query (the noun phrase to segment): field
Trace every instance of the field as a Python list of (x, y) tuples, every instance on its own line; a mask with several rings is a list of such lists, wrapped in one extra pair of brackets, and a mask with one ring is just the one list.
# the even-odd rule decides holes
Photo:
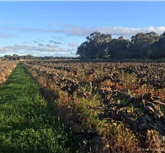
[[(164, 116), (165, 110), (165, 63), (146, 62), (89, 62), (58, 60), (60, 61), (25, 61), (14, 66), (10, 70), (11, 74), (8, 80), (2, 75), (0, 79), (4, 80), (0, 92), (0, 114), (1, 118), (0, 133), (0, 147), (2, 153), (19, 152), (81, 152), (105, 153), (112, 152), (140, 152), (145, 151), (158, 152), (165, 151), (165, 143), (164, 139), (165, 133), (165, 120)], [(5, 73), (7, 69), (3, 69), (1, 74)], [(7, 67), (10, 63), (5, 63)]]

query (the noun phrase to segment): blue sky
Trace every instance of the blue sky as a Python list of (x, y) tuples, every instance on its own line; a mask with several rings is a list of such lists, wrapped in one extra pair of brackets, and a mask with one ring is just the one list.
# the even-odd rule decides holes
[(129, 38), (139, 32), (147, 32), (154, 31), (161, 35), (165, 30), (165, 19), (164, 21), (165, 13), (164, 9), (165, 7), (165, 2), (115, 2), (111, 1), (97, 2), (80, 2), (76, 1), (68, 2), (59, 2), (55, 1), (49, 2), (32, 2), (28, 2), (0, 2), (0, 56), (16, 54), (23, 55), (30, 54), (36, 56), (75, 56), (76, 50), (79, 45), (84, 41), (86, 36), (90, 35), (93, 31), (98, 31), (102, 33), (108, 33), (115, 37), (124, 36), (125, 38)]

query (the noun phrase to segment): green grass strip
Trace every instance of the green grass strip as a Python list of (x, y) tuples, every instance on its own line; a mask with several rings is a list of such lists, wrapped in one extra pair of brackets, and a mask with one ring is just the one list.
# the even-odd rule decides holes
[(19, 63), (7, 81), (0, 89), (0, 153), (62, 153), (69, 152), (69, 148), (67, 148), (68, 136), (64, 131), (63, 127), (60, 123), (57, 117), (53, 116), (49, 109), (47, 104), (40, 94), (40, 90), (38, 85), (31, 77), (21, 63)]

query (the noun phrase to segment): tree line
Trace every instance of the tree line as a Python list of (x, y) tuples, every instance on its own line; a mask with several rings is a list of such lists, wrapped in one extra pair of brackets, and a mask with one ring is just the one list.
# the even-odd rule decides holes
[(86, 37), (86, 41), (81, 44), (77, 49), (77, 50), (76, 54), (80, 56), (80, 58), (101, 59), (125, 59), (129, 58), (144, 59), (154, 59), (165, 58), (165, 31), (162, 35), (158, 35), (154, 32), (144, 33), (138, 33), (134, 36), (132, 36), (130, 40), (128, 39), (124, 39), (122, 35), (121, 37), (112, 39), (112, 36), (109, 34), (103, 34), (99, 32), (93, 32), (93, 33)]
[(6, 61), (10, 60), (8, 61), (19, 60), (23, 60), (21, 61), (26, 60), (24, 61), (29, 60), (77, 60), (77, 58), (75, 57), (62, 57), (48, 56), (34, 56), (29, 54), (27, 55), (21, 55), (23, 56), (16, 54), (12, 54), (14, 55), (5, 55), (2, 57), (0, 57), (0, 61)]

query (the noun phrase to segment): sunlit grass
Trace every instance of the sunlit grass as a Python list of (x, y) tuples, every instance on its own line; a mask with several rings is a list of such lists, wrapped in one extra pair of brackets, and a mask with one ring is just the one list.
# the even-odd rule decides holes
[(0, 153), (31, 153), (29, 152), (38, 153), (53, 153), (68, 152), (70, 150), (66, 144), (68, 144), (68, 135), (64, 132), (64, 128), (60, 123), (57, 117), (53, 116), (49, 109), (47, 104), (40, 94), (38, 84), (34, 82), (30, 76), (27, 72), (23, 67), (20, 62), (6, 83), (0, 89)]

